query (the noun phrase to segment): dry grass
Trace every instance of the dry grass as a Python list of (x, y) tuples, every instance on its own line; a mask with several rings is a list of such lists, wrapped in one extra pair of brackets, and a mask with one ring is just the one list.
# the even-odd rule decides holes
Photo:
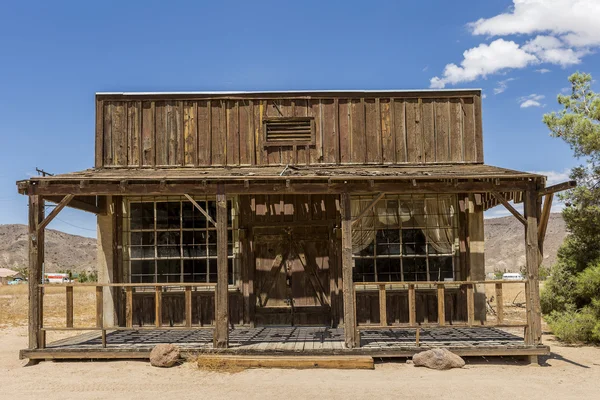
[(186, 361), (190, 363), (190, 365), (195, 365), (198, 369), (203, 371), (233, 374), (242, 372), (248, 369), (247, 367), (244, 367), (227, 362), (227, 360), (221, 358), (215, 357), (200, 357), (197, 355), (190, 355), (186, 357)]
[[(28, 306), (28, 285), (16, 285), (14, 286), (0, 286), (0, 328), (6, 327), (27, 326)], [(45, 289), (43, 314), (44, 318), (44, 326), (49, 327), (62, 327), (66, 326), (66, 296), (64, 287), (50, 287)], [(74, 326), (79, 327), (92, 326), (95, 324), (95, 287), (83, 286), (85, 287), (75, 287), (73, 299), (74, 307)]]

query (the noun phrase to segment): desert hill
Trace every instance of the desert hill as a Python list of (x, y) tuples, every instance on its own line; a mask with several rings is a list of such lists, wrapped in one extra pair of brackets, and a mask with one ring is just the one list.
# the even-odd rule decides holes
[[(504, 272), (518, 272), (525, 264), (525, 254), (524, 227), (515, 217), (511, 216), (489, 219), (485, 219), (485, 250), (486, 272), (493, 272), (497, 270)], [(549, 267), (555, 263), (558, 249), (564, 240), (567, 234), (565, 223), (560, 213), (551, 213), (544, 243), (544, 259), (542, 265), (544, 267)]]
[[(69, 269), (75, 272), (96, 270), (96, 239), (73, 235), (50, 229), (46, 229), (45, 238), (45, 267), (47, 272), (55, 272)], [(28, 230), (26, 225), (0, 225), (0, 268), (19, 269), (28, 266)]]

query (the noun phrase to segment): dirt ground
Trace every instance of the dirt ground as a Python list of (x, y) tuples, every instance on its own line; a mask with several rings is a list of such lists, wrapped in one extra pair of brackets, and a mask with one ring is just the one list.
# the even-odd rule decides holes
[[(25, 288), (2, 288), (0, 292), (0, 399), (142, 399), (170, 397), (179, 399), (226, 398), (261, 399), (282, 398), (286, 400), (311, 398), (328, 399), (388, 398), (427, 399), (460, 399), (479, 398), (487, 400), (500, 399), (600, 399), (600, 347), (568, 347), (560, 344), (550, 335), (544, 335), (544, 342), (551, 346), (552, 355), (542, 358), (542, 366), (531, 366), (513, 358), (467, 358), (467, 366), (461, 370), (437, 371), (414, 367), (403, 360), (377, 363), (375, 370), (308, 370), (252, 369), (234, 373), (202, 371), (190, 362), (170, 369), (153, 368), (146, 361), (80, 361), (42, 362), (37, 365), (27, 366), (27, 360), (18, 360), (18, 351), (27, 346), (26, 312), (27, 296)], [(49, 290), (45, 310), (45, 317), (49, 323), (64, 324), (64, 308), (60, 307), (65, 295), (58, 290)], [(75, 322), (90, 323), (93, 312), (93, 293), (82, 288), (80, 294), (75, 291)], [(505, 309), (512, 318), (519, 319), (522, 309), (506, 310), (522, 293), (516, 286), (510, 293), (505, 293)]]
[(600, 399), (600, 348), (588, 347), (563, 347), (547, 335), (543, 340), (552, 347), (552, 356), (543, 359), (544, 366), (528, 366), (515, 359), (479, 358), (469, 359), (466, 367), (459, 370), (437, 371), (414, 367), (401, 360), (376, 364), (375, 370), (305, 370), (251, 369), (236, 373), (211, 372), (199, 370), (190, 362), (170, 369), (158, 369), (143, 361), (79, 361), (43, 362), (33, 366), (26, 366), (27, 361), (18, 359), (18, 350), (26, 346), (26, 328), (0, 328), (0, 399), (131, 399), (170, 398), (184, 399), (221, 398), (265, 399), (273, 398), (298, 399), (314, 398), (329, 399), (399, 399), (455, 399), (476, 398), (487, 399)]

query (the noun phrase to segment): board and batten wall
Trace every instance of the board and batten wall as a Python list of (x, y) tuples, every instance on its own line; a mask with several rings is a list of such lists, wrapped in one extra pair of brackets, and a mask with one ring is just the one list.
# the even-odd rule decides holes
[[(260, 94), (218, 95), (169, 94), (147, 95), (123, 94), (96, 94), (96, 168), (109, 167), (180, 167), (345, 164), (417, 164), (440, 163), (483, 163), (483, 150), (480, 90), (448, 92), (358, 92), (333, 94), (326, 92), (306, 94)], [(315, 135), (314, 145), (271, 147), (265, 145), (263, 122), (266, 118), (289, 117), (314, 117)]]

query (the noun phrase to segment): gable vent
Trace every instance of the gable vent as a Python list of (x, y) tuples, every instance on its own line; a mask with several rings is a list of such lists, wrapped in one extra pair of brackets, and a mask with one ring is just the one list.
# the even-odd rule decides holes
[(295, 117), (291, 118), (283, 118), (269, 119), (264, 121), (265, 141), (266, 145), (271, 146), (307, 145), (314, 144), (314, 129), (313, 118), (305, 117)]

